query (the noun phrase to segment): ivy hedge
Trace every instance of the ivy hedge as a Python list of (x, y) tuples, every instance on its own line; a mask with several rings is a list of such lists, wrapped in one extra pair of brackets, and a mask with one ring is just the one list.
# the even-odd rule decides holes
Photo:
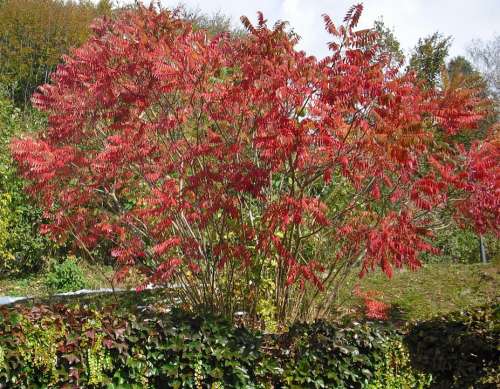
[[(266, 335), (235, 326), (223, 320), (204, 314), (196, 316), (177, 310), (165, 314), (155, 310), (148, 313), (124, 312), (112, 306), (97, 309), (84, 305), (58, 305), (48, 305), (1, 307), (0, 314), (0, 387), (34, 388), (252, 388), (426, 388), (435, 384), (428, 365), (421, 363), (421, 372), (412, 368), (413, 357), (405, 344), (402, 333), (377, 323), (352, 323), (343, 326), (322, 322), (294, 325), (288, 332), (278, 335)], [(486, 363), (488, 369), (493, 365)]]

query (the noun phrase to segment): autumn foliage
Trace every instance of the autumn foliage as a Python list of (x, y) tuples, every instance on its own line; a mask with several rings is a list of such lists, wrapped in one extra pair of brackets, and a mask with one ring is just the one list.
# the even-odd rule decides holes
[(11, 150), (30, 186), (29, 191), (43, 203), (48, 221), (45, 230), (61, 240), (70, 235), (90, 254), (95, 247), (107, 247), (120, 266), (119, 277), (135, 266), (146, 274), (150, 283), (179, 285), (183, 300), (193, 305), (207, 305), (226, 314), (242, 308), (253, 314), (260, 299), (272, 297), (278, 320), (322, 316), (334, 302), (336, 291), (352, 268), (363, 274), (380, 266), (390, 277), (395, 267), (419, 268), (419, 253), (432, 250), (432, 227), (439, 209), (453, 209), (458, 220), (472, 224), (480, 231), (499, 230), (499, 143), (493, 128), (490, 139), (466, 149), (453, 141), (455, 133), (475, 130), (487, 107), (474, 90), (456, 85), (447, 89), (424, 89), (413, 73), (391, 67), (391, 57), (378, 45), (375, 31), (355, 29), (363, 7), (354, 6), (339, 27), (324, 15), (325, 26), (331, 36), (330, 55), (320, 61), (294, 48), (298, 40), (281, 22), (269, 29), (260, 13), (257, 26), (242, 18), (248, 34), (236, 37), (224, 33), (211, 38), (202, 30), (196, 30), (174, 12), (142, 8), (122, 14), (117, 20), (96, 20), (90, 40), (67, 56), (47, 84), (32, 97), (35, 105), (49, 115), (49, 127), (34, 138), (14, 140)]
[(2, 92), (6, 92), (19, 105), (29, 104), (30, 97), (36, 87), (48, 81), (50, 73), (60, 61), (62, 53), (67, 53), (70, 48), (81, 45), (88, 37), (90, 32), (89, 25), (93, 19), (99, 16), (111, 14), (112, 10), (111, 2), (107, 0), (101, 0), (97, 2), (82, 0), (69, 1), (61, 0), (1, 0), (0, 5), (0, 81)]

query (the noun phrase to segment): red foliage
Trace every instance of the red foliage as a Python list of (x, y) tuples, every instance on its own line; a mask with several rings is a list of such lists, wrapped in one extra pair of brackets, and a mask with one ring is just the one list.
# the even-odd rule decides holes
[[(211, 38), (171, 12), (142, 8), (122, 14), (117, 20), (103, 19), (95, 23), (93, 37), (69, 56), (33, 98), (34, 105), (49, 114), (49, 127), (35, 138), (19, 139), (12, 143), (12, 153), (25, 177), (31, 182), (30, 191), (43, 202), (53, 235), (75, 234), (79, 244), (89, 249), (105, 240), (112, 243), (111, 253), (124, 267), (136, 264), (148, 270), (153, 282), (164, 283), (173, 278), (188, 282), (195, 273), (206, 283), (203, 275), (227, 268), (229, 262), (243, 268), (274, 259), (277, 265), (277, 285), (308, 281), (320, 288), (329, 281), (329, 269), (343, 260), (353, 264), (362, 257), (362, 273), (379, 265), (390, 276), (394, 266), (419, 267), (419, 253), (431, 250), (428, 213), (454, 201), (460, 216), (470, 219), (480, 231), (499, 228), (498, 141), (480, 143), (467, 151), (451, 141), (451, 135), (474, 128), (485, 112), (474, 90), (422, 90), (414, 75), (390, 68), (389, 57), (381, 54), (373, 30), (355, 30), (362, 6), (350, 9), (343, 26), (335, 26), (326, 15), (325, 24), (332, 37), (331, 55), (320, 62), (295, 49), (296, 39), (280, 24), (269, 30), (262, 17), (256, 27), (243, 17), (249, 34), (237, 39), (225, 33)], [(320, 236), (337, 250), (322, 259), (306, 247)], [(447, 139), (448, 148), (435, 147), (436, 133)], [(457, 201), (448, 194), (460, 193)]]
[(388, 314), (389, 306), (386, 304), (380, 301), (369, 298), (366, 298), (365, 300), (366, 316), (371, 319), (386, 320), (388, 319)]
[(354, 287), (354, 295), (358, 297), (363, 299), (365, 311), (365, 316), (370, 319), (383, 320), (387, 320), (389, 317), (389, 313), (390, 305), (376, 299), (378, 292), (374, 291), (369, 291), (365, 292), (360, 290), (359, 285)]

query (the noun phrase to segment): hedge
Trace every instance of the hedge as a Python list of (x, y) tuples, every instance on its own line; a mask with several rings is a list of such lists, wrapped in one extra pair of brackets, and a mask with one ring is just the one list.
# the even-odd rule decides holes
[(433, 385), (427, 366), (423, 366), (422, 372), (415, 371), (409, 363), (414, 359), (406, 347), (401, 333), (378, 323), (352, 323), (343, 326), (322, 322), (293, 325), (286, 334), (266, 335), (235, 326), (223, 320), (204, 314), (194, 315), (177, 310), (163, 314), (157, 310), (146, 313), (119, 310), (112, 306), (96, 309), (86, 305), (48, 305), (2, 307), (0, 319), (0, 387), (32, 388), (254, 388), (423, 388)]

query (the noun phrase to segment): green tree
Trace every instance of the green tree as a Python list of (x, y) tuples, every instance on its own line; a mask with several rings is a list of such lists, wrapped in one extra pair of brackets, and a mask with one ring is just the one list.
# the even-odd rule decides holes
[(386, 26), (382, 18), (374, 22), (374, 27), (375, 31), (379, 34), (378, 44), (383, 48), (383, 51), (389, 53), (391, 56), (391, 65), (395, 65), (402, 64), (405, 60), (405, 56), (401, 47), (400, 43), (396, 37), (393, 30)]
[(241, 35), (246, 32), (240, 28), (233, 26), (231, 18), (220, 11), (218, 11), (210, 15), (204, 13), (199, 9), (190, 8), (184, 5), (180, 5), (178, 9), (183, 19), (189, 21), (193, 24), (194, 28), (201, 29), (208, 32), (211, 35), (215, 35), (219, 33), (228, 32), (232, 33), (234, 35)]
[(92, 20), (100, 15), (109, 14), (112, 8), (112, 3), (108, 0), (101, 0), (97, 5), (89, 0), (82, 1), (44, 0), (4, 0), (0, 5), (0, 82), (18, 105), (26, 105), (37, 86), (48, 81), (50, 73), (61, 60), (61, 56), (68, 53), (71, 47), (77, 47), (86, 40), (90, 31), (89, 26)]
[(451, 37), (435, 32), (435, 33), (425, 38), (419, 40), (412, 53), (409, 63), (409, 68), (417, 73), (418, 77), (424, 81), (429, 87), (434, 87), (439, 85), (441, 80), (440, 76), (442, 70), (445, 65), (445, 60), (448, 55), (449, 48), (451, 44)]
[(465, 76), (476, 75), (480, 74), (473, 68), (473, 66), (465, 57), (461, 56), (457, 56), (450, 60), (447, 66), (448, 73), (453, 74), (460, 74)]

